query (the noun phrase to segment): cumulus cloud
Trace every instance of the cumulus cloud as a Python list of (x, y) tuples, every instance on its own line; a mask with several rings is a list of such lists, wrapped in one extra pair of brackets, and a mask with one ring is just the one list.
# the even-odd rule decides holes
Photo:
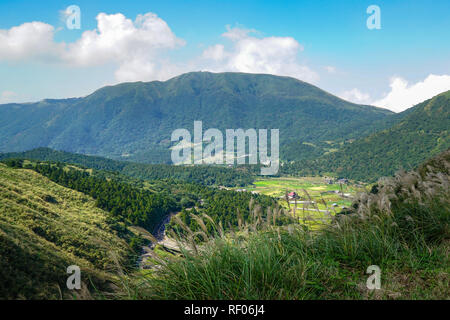
[(185, 44), (184, 40), (177, 38), (165, 21), (153, 13), (138, 15), (134, 22), (121, 14), (108, 15), (101, 12), (97, 17), (98, 24), (97, 29), (84, 32), (79, 40), (69, 45), (65, 59), (70, 62), (85, 66), (102, 64), (106, 62), (113, 62), (119, 65), (116, 74), (117, 80), (122, 81), (164, 79), (172, 76), (162, 66), (167, 64), (162, 62), (161, 54), (168, 49), (174, 49)]
[(2, 60), (17, 61), (34, 58), (43, 59), (49, 59), (57, 57), (63, 53), (64, 44), (58, 44), (54, 42), (54, 36), (55, 30), (53, 26), (40, 22), (29, 22), (6, 30), (0, 30), (0, 61)]
[(353, 90), (349, 90), (344, 92), (340, 95), (338, 96), (345, 100), (355, 103), (362, 104), (369, 104), (370, 100), (370, 95), (366, 93), (362, 92), (356, 88), (351, 89)]
[(209, 47), (203, 52), (202, 58), (205, 60), (201, 62), (204, 70), (219, 72), (228, 71), (254, 73), (264, 73), (295, 77), (302, 80), (310, 82), (318, 82), (318, 74), (305, 65), (300, 63), (298, 57), (299, 53), (303, 51), (303, 47), (298, 41), (291, 37), (255, 37), (256, 30), (237, 28), (231, 28), (228, 26), (226, 32), (222, 34), (222, 37), (231, 41), (231, 46), (226, 47), (225, 45), (219, 44)]
[(33, 58), (42, 61), (77, 67), (89, 67), (109, 64), (115, 67), (115, 81), (139, 81), (164, 80), (184, 72), (195, 70), (201, 70), (217, 72), (232, 71), (236, 72), (263, 73), (290, 76), (309, 82), (318, 82), (318, 74), (299, 61), (299, 55), (303, 50), (302, 45), (292, 37), (261, 37), (256, 30), (227, 26), (227, 30), (221, 35), (225, 43), (219, 43), (207, 48), (200, 56), (192, 60), (175, 63), (168, 58), (167, 52), (185, 46), (185, 41), (176, 36), (165, 21), (153, 13), (138, 15), (134, 21), (121, 14), (109, 14), (101, 13), (96, 16), (97, 24), (96, 29), (84, 31), (79, 39), (72, 43), (58, 42), (54, 40), (57, 30), (51, 25), (41, 22), (31, 22), (6, 30), (0, 30), (0, 61), (28, 61)]
[(153, 13), (148, 13), (144, 15), (138, 15), (135, 21), (128, 19), (122, 14), (116, 14), (108, 15), (104, 13), (100, 13), (97, 17), (97, 29), (84, 32), (79, 40), (69, 46), (70, 59), (76, 61), (81, 64), (95, 64), (105, 59), (112, 60), (123, 60), (127, 58), (137, 58), (147, 55), (153, 55), (159, 49), (172, 49), (184, 44), (184, 41), (176, 37), (169, 27), (166, 22)]
[(408, 81), (400, 77), (393, 77), (390, 82), (391, 91), (383, 98), (372, 103), (373, 105), (386, 108), (396, 112), (400, 112), (443, 92), (450, 90), (450, 75), (435, 75), (431, 74), (422, 81), (409, 85)]
[(25, 60), (35, 57), (56, 62), (60, 62), (75, 66), (91, 66), (112, 63), (117, 65), (116, 80), (122, 81), (165, 79), (174, 75), (169, 73), (175, 69), (162, 57), (165, 50), (174, 49), (184, 45), (184, 40), (176, 37), (169, 27), (166, 22), (153, 13), (140, 15), (133, 21), (120, 14), (110, 14), (100, 13), (97, 17), (97, 28), (83, 32), (82, 37), (73, 43), (55, 43), (54, 38), (55, 30), (53, 26), (40, 22), (26, 23), (8, 30), (0, 30), (0, 60)]

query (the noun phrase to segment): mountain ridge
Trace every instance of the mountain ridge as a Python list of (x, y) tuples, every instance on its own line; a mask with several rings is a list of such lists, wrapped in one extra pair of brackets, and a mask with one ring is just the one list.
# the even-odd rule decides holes
[(181, 75), (164, 82), (159, 81), (126, 83), (101, 88), (86, 97), (66, 99), (49, 99), (34, 103), (1, 105), (0, 110), (0, 152), (24, 151), (39, 147), (49, 147), (53, 149), (145, 162), (169, 162), (170, 133), (177, 128), (191, 129), (195, 120), (202, 120), (205, 128), (213, 127), (222, 130), (230, 128), (280, 128), (280, 143), (283, 149), (283, 144), (319, 143), (321, 152), (327, 150), (321, 143), (326, 140), (342, 141), (371, 133), (373, 124), (393, 114), (389, 110), (347, 102), (305, 82), (292, 78), (260, 74), (195, 72)]
[(387, 129), (381, 130), (347, 145), (335, 152), (321, 156), (318, 159), (294, 164), (289, 168), (285, 168), (286, 171), (308, 174), (323, 174), (333, 172), (340, 176), (358, 180), (375, 180), (379, 177), (392, 175), (399, 169), (409, 170), (414, 168), (426, 159), (450, 148), (450, 91), (447, 91), (414, 106), (406, 111), (402, 119)]

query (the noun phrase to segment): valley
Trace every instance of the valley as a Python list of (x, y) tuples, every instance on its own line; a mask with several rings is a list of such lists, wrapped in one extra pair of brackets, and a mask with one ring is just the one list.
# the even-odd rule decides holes
[[(185, 242), (178, 253), (169, 253), (160, 246), (155, 247), (157, 256), (153, 261), (156, 267), (160, 258), (164, 262), (159, 268), (146, 270), (143, 274), (148, 285), (130, 298), (143, 299), (178, 299), (182, 298), (197, 299), (213, 298), (218, 299), (328, 299), (332, 298), (361, 299), (441, 299), (448, 296), (448, 226), (450, 214), (448, 199), (448, 179), (450, 171), (450, 150), (422, 164), (416, 171), (400, 173), (371, 186), (371, 190), (354, 195), (350, 215), (339, 215), (316, 228), (300, 220), (292, 221), (287, 225), (272, 223), (272, 217), (278, 215), (279, 211), (269, 209), (261, 222), (261, 211), (255, 205), (251, 219), (234, 230), (221, 234), (208, 233), (203, 241), (188, 242), (193, 230), (182, 221), (177, 222), (186, 232)], [(276, 195), (283, 194), (282, 188), (307, 188), (311, 191), (323, 192), (327, 187), (317, 178), (305, 178), (299, 179), (256, 179), (254, 189)], [(384, 287), (374, 295), (363, 287), (362, 269), (376, 260), (381, 266), (384, 276)], [(201, 225), (209, 219), (200, 215), (195, 220)], [(247, 193), (241, 189), (238, 193)], [(305, 270), (304, 264), (310, 267)], [(286, 272), (270, 272), (281, 270)], [(292, 216), (287, 210), (286, 215)], [(294, 278), (292, 272), (297, 272)], [(353, 188), (350, 184), (348, 191)]]
[[(0, 278), (0, 298), (13, 299), (315, 299), (368, 299), (370, 294), (364, 286), (364, 270), (369, 265), (380, 265), (388, 282), (377, 298), (441, 298), (450, 296), (448, 281), (449, 200), (450, 93), (444, 92), (401, 113), (347, 102), (316, 87), (292, 78), (257, 74), (193, 72), (164, 81), (128, 83), (102, 88), (85, 97), (61, 100), (46, 100), (29, 104), (0, 105)], [(174, 128), (189, 128), (199, 119), (209, 128), (280, 128), (280, 171), (270, 176), (261, 175), (261, 164), (173, 165), (169, 160), (171, 147), (170, 134)], [(66, 269), (71, 263), (81, 267), (85, 291), (74, 293), (65, 288)]]
[(303, 223), (311, 227), (315, 227), (323, 225), (323, 221), (328, 221), (337, 214), (347, 210), (351, 205), (357, 193), (366, 191), (371, 186), (348, 181), (343, 178), (341, 182), (337, 179), (321, 177), (278, 177), (276, 178), (257, 178), (252, 185), (242, 188), (235, 188), (235, 190), (242, 190), (246, 192), (257, 193), (271, 196), (277, 199), (278, 203), (290, 213), (293, 217), (297, 217)]
[[(66, 163), (46, 160), (11, 158), (4, 155), (0, 169), (3, 209), (0, 240), (4, 243), (14, 243), (18, 238), (25, 251), (22, 259), (40, 259), (47, 256), (46, 264), (52, 265), (54, 278), (37, 276), (42, 285), (34, 283), (26, 290), (17, 285), (15, 292), (27, 298), (37, 297), (58, 298), (58, 293), (49, 288), (63, 286), (66, 264), (76, 263), (100, 284), (96, 289), (90, 288), (89, 298), (109, 295), (115, 299), (192, 298), (250, 298), (273, 297), (268, 293), (240, 295), (241, 289), (227, 289), (230, 295), (224, 296), (198, 291), (183, 292), (179, 290), (161, 292), (157, 281), (182, 281), (176, 267), (189, 268), (192, 278), (209, 276), (211, 271), (219, 277), (221, 268), (229, 270), (244, 268), (253, 274), (266, 271), (250, 269), (236, 261), (251, 263), (246, 259), (266, 259), (258, 254), (287, 245), (285, 251), (304, 243), (312, 243), (314, 247), (304, 247), (306, 257), (314, 257), (308, 250), (313, 250), (327, 262), (311, 275), (312, 287), (303, 284), (299, 288), (309, 293), (292, 290), (285, 298), (331, 298), (333, 294), (344, 295), (351, 299), (360, 299), (365, 293), (356, 289), (346, 289), (339, 281), (335, 283), (320, 276), (320, 272), (332, 273), (336, 279), (344, 278), (351, 282), (360, 281), (357, 274), (342, 274), (334, 268), (333, 264), (349, 264), (354, 272), (369, 256), (382, 262), (392, 283), (383, 294), (406, 297), (441, 297), (447, 295), (445, 253), (449, 218), (447, 198), (442, 195), (448, 194), (449, 160), (448, 151), (417, 168), (423, 177), (416, 182), (407, 177), (391, 181), (406, 185), (387, 190), (382, 179), (377, 185), (329, 177), (263, 177), (253, 176), (252, 182), (243, 185), (232, 177), (241, 175), (240, 168), (229, 168), (227, 181), (235, 181), (228, 187), (219, 184), (202, 185), (192, 181), (171, 179), (144, 180), (117, 172), (94, 169), (70, 162), (89, 163), (94, 167), (123, 165), (103, 159), (64, 153)], [(421, 198), (428, 204), (419, 205), (415, 214), (430, 215), (431, 220), (416, 220), (426, 224), (416, 236), (425, 237), (432, 255), (438, 255), (443, 263), (432, 260), (419, 262), (421, 253), (390, 249), (398, 241), (413, 241), (405, 238), (378, 243), (391, 232), (388, 226), (374, 226), (387, 233), (367, 244), (364, 239), (369, 236), (357, 221), (346, 232), (345, 216), (349, 216), (352, 221), (368, 210), (379, 210), (383, 197), (380, 193), (414, 189), (415, 182), (420, 193), (425, 192), (423, 185), (437, 190)], [(88, 259), (91, 254), (97, 256), (108, 253), (99, 247), (88, 249), (85, 245), (69, 254), (65, 252), (71, 242), (79, 246), (83, 238), (93, 246), (98, 242), (83, 237), (76, 228), (86, 230), (78, 226), (81, 215), (86, 223), (93, 223), (89, 232), (99, 232), (98, 237), (113, 236), (117, 244), (108, 240), (114, 248), (122, 246), (121, 261), (117, 265), (117, 260), (100, 265), (97, 257), (94, 266), (80, 259)], [(414, 255), (415, 267), (427, 273), (426, 277), (439, 291), (431, 291), (418, 284), (405, 291), (394, 279), (399, 276), (390, 266), (398, 255)], [(79, 211), (76, 224), (66, 221), (62, 226), (58, 219), (80, 206), (71, 200), (72, 191), (87, 208)], [(402, 219), (403, 202), (394, 202), (388, 207), (399, 215), (395, 223), (412, 232)], [(34, 157), (61, 158), (61, 153), (45, 150), (32, 153)], [(17, 279), (13, 275), (19, 263), (18, 259), (9, 274), (4, 274), (14, 288)], [(232, 254), (233, 268), (227, 258), (218, 264), (207, 259), (221, 258), (223, 254)], [(61, 246), (61, 260), (58, 265), (54, 265), (54, 247)], [(290, 288), (285, 278), (271, 279), (284, 289)], [(31, 242), (24, 242), (23, 233), (13, 232), (14, 228), (25, 228)], [(208, 268), (220, 268), (203, 273), (196, 263), (203, 260)], [(334, 286), (333, 293), (326, 293), (320, 284), (325, 282)], [(395, 201), (403, 201), (418, 195), (396, 195)], [(262, 247), (266, 241), (283, 241), (276, 246)], [(202, 279), (235, 286), (229, 279), (215, 280)], [(367, 197), (381, 197), (370, 201), (371, 205), (359, 205)], [(2, 255), (9, 261), (16, 261), (10, 255), (10, 251), (2, 251)], [(98, 220), (103, 215), (106, 225), (97, 230)], [(286, 251), (269, 252), (276, 259)], [(335, 234), (333, 230), (335, 225), (345, 229)], [(242, 246), (247, 247), (245, 256), (239, 256)], [(274, 232), (282, 238), (267, 239)], [(34, 227), (40, 214), (44, 220)], [(111, 272), (111, 263), (115, 266), (119, 273)], [(69, 293), (62, 290), (60, 297), (66, 297)], [(252, 281), (240, 285), (253, 287)], [(120, 280), (125, 271), (127, 280)], [(336, 247), (326, 247), (337, 241)], [(146, 287), (137, 284), (145, 280)], [(404, 271), (412, 266), (402, 265)], [(356, 241), (347, 248), (348, 241)], [(322, 264), (306, 260), (317, 266)], [(230, 252), (220, 252), (227, 247)], [(29, 266), (35, 268), (33, 261)]]

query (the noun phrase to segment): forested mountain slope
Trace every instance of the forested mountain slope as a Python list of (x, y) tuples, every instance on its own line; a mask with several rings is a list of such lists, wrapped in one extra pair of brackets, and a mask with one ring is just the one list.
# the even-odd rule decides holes
[[(280, 129), (280, 146), (282, 158), (292, 159), (295, 146), (304, 147), (304, 143), (317, 143), (320, 155), (325, 149), (323, 141), (341, 141), (365, 135), (374, 131), (373, 124), (393, 114), (389, 110), (349, 103), (307, 83), (291, 78), (260, 74), (192, 72), (164, 81), (125, 83), (100, 89), (88, 96), (81, 98), (57, 100), (48, 99), (35, 103), (0, 105), (0, 152), (23, 151), (39, 147), (46, 147), (73, 152), (148, 162), (170, 162), (171, 133), (178, 128), (185, 128), (193, 132), (193, 120), (202, 120), (204, 128), (233, 129), (241, 128), (270, 129)], [(309, 158), (310, 151), (294, 153), (296, 159)]]
[(317, 174), (334, 173), (339, 176), (359, 180), (373, 181), (382, 176), (389, 176), (401, 168), (408, 170), (416, 167), (426, 159), (443, 151), (450, 148), (450, 90), (421, 103), (406, 111), (403, 119), (389, 128), (365, 137), (345, 146), (336, 152), (330, 153), (312, 161), (301, 162), (285, 166), (283, 172), (294, 174)]
[(256, 166), (240, 166), (237, 168), (230, 168), (222, 166), (177, 166), (165, 164), (147, 164), (124, 161), (114, 160), (96, 156), (90, 156), (62, 151), (58, 151), (43, 147), (23, 152), (0, 153), (0, 160), (9, 159), (26, 159), (57, 162), (76, 165), (92, 169), (119, 173), (132, 178), (148, 180), (173, 179), (188, 183), (196, 183), (204, 185), (218, 185), (230, 187), (248, 185), (254, 181), (254, 177), (253, 172), (259, 172)]

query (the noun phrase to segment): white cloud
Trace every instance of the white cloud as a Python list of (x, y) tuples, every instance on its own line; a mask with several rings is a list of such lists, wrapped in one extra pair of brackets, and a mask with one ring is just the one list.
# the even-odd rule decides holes
[(118, 81), (124, 81), (166, 79), (174, 75), (168, 71), (175, 69), (163, 57), (165, 50), (175, 49), (185, 44), (184, 40), (177, 38), (165, 21), (153, 13), (138, 15), (134, 22), (121, 14), (110, 14), (100, 13), (97, 17), (97, 28), (83, 32), (81, 38), (73, 43), (55, 43), (54, 38), (55, 30), (53, 26), (40, 22), (25, 23), (7, 30), (0, 30), (0, 60), (25, 60), (33, 58), (55, 62), (61, 62), (75, 66), (91, 66), (112, 63), (118, 66), (115, 74)]
[(251, 34), (258, 33), (256, 30), (252, 29), (247, 29), (239, 27), (232, 28), (228, 25), (226, 26), (227, 32), (223, 33), (222, 36), (229, 39), (233, 41), (237, 41), (246, 38)]
[(13, 101), (17, 96), (17, 94), (15, 92), (11, 91), (4, 91), (0, 93), (0, 104), (9, 103)]
[(293, 77), (310, 82), (318, 82), (318, 74), (305, 65), (301, 64), (298, 59), (298, 55), (303, 49), (302, 45), (292, 37), (264, 37), (260, 38), (250, 35), (257, 31), (253, 30), (227, 27), (227, 31), (222, 36), (231, 41), (231, 47), (227, 49), (223, 44), (217, 44), (208, 48), (204, 51), (202, 56), (203, 60), (199, 64), (203, 70), (218, 72), (228, 71), (254, 73), (265, 73)]
[(450, 75), (435, 75), (431, 74), (422, 81), (409, 85), (407, 80), (400, 77), (393, 77), (390, 83), (391, 91), (383, 98), (372, 103), (373, 105), (386, 108), (396, 112), (400, 112), (445, 91), (450, 90)]
[(222, 36), (226, 43), (220, 43), (207, 48), (197, 59), (175, 63), (169, 59), (167, 53), (184, 45), (185, 41), (176, 36), (165, 21), (153, 13), (139, 14), (134, 21), (121, 14), (109, 14), (101, 13), (97, 15), (97, 28), (83, 32), (80, 38), (72, 43), (58, 42), (54, 40), (57, 30), (51, 25), (41, 22), (31, 22), (6, 30), (0, 30), (0, 61), (28, 61), (32, 59), (47, 63), (58, 63), (65, 66), (82, 67), (109, 65), (115, 67), (115, 81), (139, 81), (164, 80), (184, 72), (195, 70), (204, 70), (216, 72), (231, 71), (237, 72), (262, 73), (290, 76), (309, 82), (318, 82), (319, 75), (299, 61), (299, 55), (303, 50), (302, 45), (292, 37), (260, 37), (257, 31), (250, 29), (227, 27), (227, 31)]
[(54, 36), (55, 30), (53, 26), (40, 22), (29, 22), (6, 30), (0, 30), (0, 60), (18, 61), (32, 58), (47, 59), (53, 58), (61, 54), (63, 49), (63, 45), (54, 42)]
[(102, 64), (109, 62), (117, 63), (119, 66), (116, 72), (116, 80), (123, 81), (165, 79), (171, 76), (162, 66), (168, 64), (163, 62), (162, 53), (168, 49), (174, 49), (185, 44), (184, 40), (177, 38), (165, 21), (160, 18), (155, 14), (149, 13), (142, 15), (138, 15), (134, 22), (120, 13), (111, 15), (100, 13), (97, 17), (98, 24), (97, 29), (84, 32), (79, 40), (69, 45), (65, 59), (70, 62), (85, 66)]
[(230, 55), (225, 51), (225, 49), (224, 45), (220, 44), (215, 44), (217, 45), (212, 46), (203, 51), (202, 57), (206, 59), (210, 59), (216, 61), (221, 61)]
[(369, 104), (370, 99), (370, 95), (366, 93), (362, 92), (356, 88), (353, 89), (348, 91), (343, 92), (339, 97), (340, 97), (345, 100), (355, 103), (362, 104)]

